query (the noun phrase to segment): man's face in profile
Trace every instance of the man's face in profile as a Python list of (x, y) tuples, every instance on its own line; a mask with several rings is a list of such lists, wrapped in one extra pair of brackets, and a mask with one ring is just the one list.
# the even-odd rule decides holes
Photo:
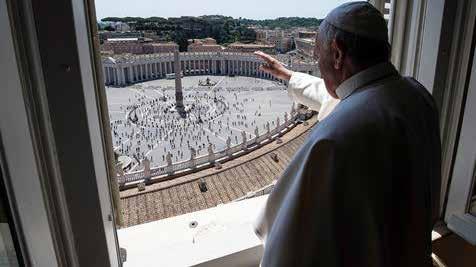
[(335, 88), (332, 77), (334, 77), (333, 68), (333, 60), (331, 50), (325, 42), (324, 37), (326, 33), (322, 31), (322, 27), (320, 27), (319, 32), (316, 38), (316, 42), (314, 52), (314, 57), (318, 62), (318, 66), (321, 74), (321, 78), (323, 79), (327, 89), (330, 95), (336, 98), (335, 92)]

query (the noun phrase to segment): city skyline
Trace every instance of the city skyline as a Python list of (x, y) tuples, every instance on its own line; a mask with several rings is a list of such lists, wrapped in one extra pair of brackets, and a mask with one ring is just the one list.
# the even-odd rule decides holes
[(277, 0), (263, 0), (259, 1), (247, 0), (241, 0), (238, 5), (222, 0), (206, 0), (189, 2), (186, 4), (176, 1), (154, 0), (140, 0), (140, 4), (134, 3), (129, 0), (96, 0), (96, 15), (99, 20), (106, 17), (124, 17), (128, 16), (135, 17), (153, 17), (151, 16), (164, 17), (199, 16), (206, 15), (219, 15), (230, 16), (234, 18), (261, 19), (274, 19), (280, 17), (307, 17), (324, 18), (328, 12), (338, 5), (351, 1), (345, 0), (327, 0), (323, 1), (301, 0), (296, 1), (293, 5), (289, 5), (289, 1)]

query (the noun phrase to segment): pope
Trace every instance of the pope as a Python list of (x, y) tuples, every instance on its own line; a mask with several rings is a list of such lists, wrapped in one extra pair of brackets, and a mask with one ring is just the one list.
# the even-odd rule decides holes
[(288, 93), (292, 99), (318, 111), (320, 122), (312, 129), (307, 140), (278, 180), (256, 224), (255, 232), (263, 240), (264, 250), (261, 266), (431, 266), (431, 230), (439, 214), (440, 171), (441, 151), (438, 113), (432, 97), (425, 87), (412, 78), (402, 77), (389, 60), (391, 48), (388, 41), (387, 25), (381, 13), (369, 3), (361, 1), (343, 4), (330, 12), (321, 24), (316, 42), (315, 56), (318, 61), (322, 79), (287, 69), (275, 59), (263, 53), (257, 52), (267, 63), (260, 69), (288, 82)]

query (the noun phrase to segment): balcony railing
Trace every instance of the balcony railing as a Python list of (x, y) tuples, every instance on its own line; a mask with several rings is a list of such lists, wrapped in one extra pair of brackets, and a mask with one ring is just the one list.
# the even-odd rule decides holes
[[(295, 111), (290, 114), (290, 118), (286, 120), (273, 129), (263, 134), (248, 140), (244, 139), (241, 144), (229, 147), (223, 150), (195, 158), (193, 156), (188, 160), (175, 163), (170, 162), (166, 165), (153, 168), (149, 168), (144, 164), (146, 167), (142, 170), (132, 172), (117, 176), (120, 189), (126, 189), (136, 186), (140, 183), (149, 184), (169, 180), (181, 174), (196, 170), (215, 166), (216, 163), (222, 163), (250, 152), (258, 148), (275, 140), (291, 129), (296, 125), (296, 120), (299, 115), (299, 113)], [(117, 173), (121, 173), (120, 169)]]

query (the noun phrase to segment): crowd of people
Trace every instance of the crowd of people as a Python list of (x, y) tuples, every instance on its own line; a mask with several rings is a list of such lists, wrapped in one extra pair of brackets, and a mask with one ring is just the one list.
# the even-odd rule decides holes
[(281, 122), (287, 115), (288, 110), (272, 115), (273, 101), (262, 101), (253, 97), (253, 92), (259, 92), (265, 90), (278, 90), (283, 91), (283, 87), (267, 88), (259, 87), (259, 83), (254, 87), (226, 87), (227, 83), (222, 83), (226, 86), (217, 86), (216, 81), (214, 86), (200, 86), (188, 88), (184, 88), (184, 101), (186, 116), (181, 117), (175, 108), (175, 90), (167, 87), (150, 86), (144, 87), (135, 85), (131, 96), (118, 107), (125, 115), (123, 119), (111, 119), (111, 129), (113, 140), (114, 150), (117, 155), (125, 155), (131, 158), (133, 163), (130, 170), (136, 170), (141, 168), (140, 162), (144, 159), (148, 159), (153, 167), (162, 166), (172, 162), (179, 162), (189, 160), (193, 157), (206, 155), (240, 144), (245, 140), (253, 139), (275, 127), (281, 116)]

